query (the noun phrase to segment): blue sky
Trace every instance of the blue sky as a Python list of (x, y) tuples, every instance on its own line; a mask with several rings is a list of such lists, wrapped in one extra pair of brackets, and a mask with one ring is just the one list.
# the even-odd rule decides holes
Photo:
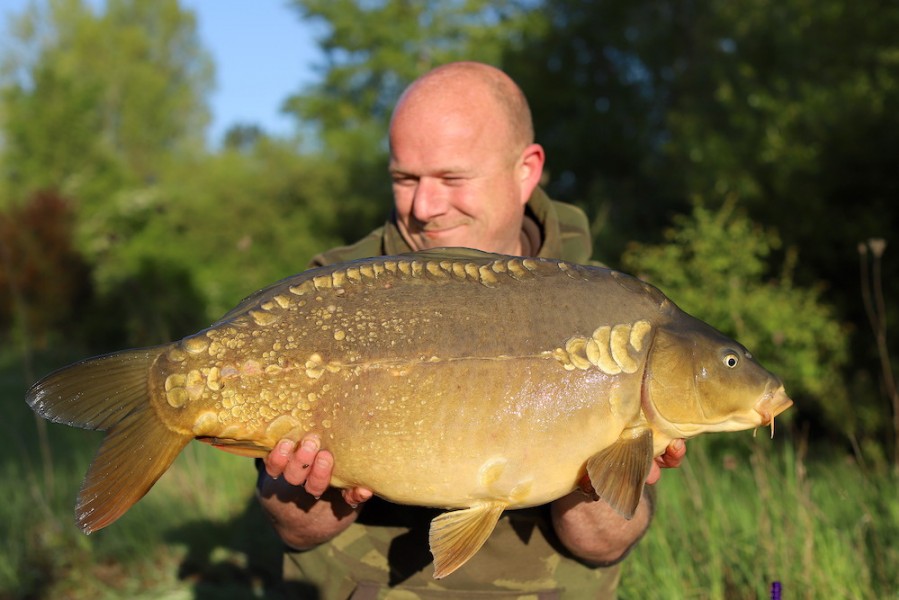
[(294, 122), (279, 113), (282, 102), (290, 95), (315, 79), (311, 68), (320, 56), (313, 34), (313, 27), (301, 19), (297, 10), (289, 8), (284, 0), (181, 0), (181, 5), (194, 11), (197, 15), (199, 35), (213, 58), (216, 68), (216, 88), (211, 97), (213, 123), (208, 138), (216, 144), (228, 128), (237, 122), (258, 124), (268, 132), (277, 134), (291, 132)]
[[(279, 113), (280, 106), (287, 97), (314, 80), (313, 66), (320, 57), (314, 37), (314, 27), (301, 19), (297, 10), (289, 8), (286, 0), (180, 0), (181, 6), (193, 10), (197, 16), (198, 30), (202, 42), (214, 59), (216, 71), (216, 88), (209, 98), (213, 119), (207, 138), (213, 144), (220, 142), (225, 131), (234, 123), (255, 123), (274, 135), (292, 132), (294, 122)], [(4, 26), (7, 14), (22, 12), (30, 0), (0, 0), (0, 13)], [(95, 5), (101, 5), (103, 0), (88, 0)]]

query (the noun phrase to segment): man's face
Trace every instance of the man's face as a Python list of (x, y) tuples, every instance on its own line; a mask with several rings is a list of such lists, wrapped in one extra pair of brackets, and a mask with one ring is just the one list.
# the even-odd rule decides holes
[(465, 115), (438, 109), (424, 110), (420, 107), (397, 113), (391, 128), (391, 156), (390, 167), (399, 229), (414, 250), (446, 246), (460, 246), (501, 253), (520, 254), (523, 207), (531, 190), (523, 187), (523, 166), (521, 156), (510, 147), (508, 134), (494, 120), (479, 118), (477, 109)]

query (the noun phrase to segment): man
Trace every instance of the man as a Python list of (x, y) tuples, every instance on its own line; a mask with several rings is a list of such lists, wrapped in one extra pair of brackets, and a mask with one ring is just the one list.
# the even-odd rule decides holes
[[(286, 554), (285, 577), (298, 577), (317, 587), (321, 598), (377, 598), (407, 590), (405, 597), (467, 597), (477, 591), (501, 597), (557, 597), (562, 589), (567, 597), (615, 597), (620, 561), (648, 528), (653, 508), (647, 492), (631, 520), (624, 519), (604, 502), (595, 502), (579, 490), (544, 507), (506, 512), (483, 548), (466, 565), (445, 579), (433, 581), (427, 542), (427, 526), (438, 510), (391, 505), (361, 488), (339, 491), (328, 487), (335, 458), (310, 434), (298, 444), (284, 440), (265, 460), (265, 473), (260, 474), (259, 497), (282, 540), (293, 550)], [(356, 244), (319, 255), (312, 264), (323, 265), (358, 258), (445, 246), (460, 246), (507, 254), (541, 256), (587, 263), (592, 252), (586, 218), (577, 208), (550, 201), (538, 187), (545, 159), (542, 147), (535, 143), (530, 111), (523, 93), (505, 73), (480, 63), (462, 62), (439, 67), (414, 82), (399, 99), (390, 124), (390, 167), (396, 208), (386, 224)], [(659, 466), (677, 466), (686, 450), (679, 440), (657, 461), (647, 482), (654, 483), (659, 478)]]

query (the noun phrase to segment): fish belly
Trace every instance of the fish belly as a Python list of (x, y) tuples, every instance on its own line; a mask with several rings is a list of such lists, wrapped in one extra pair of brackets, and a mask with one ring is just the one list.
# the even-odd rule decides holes
[(323, 446), (335, 453), (335, 480), (338, 484), (366, 486), (393, 502), (449, 507), (468, 507), (476, 500), (494, 499), (506, 501), (512, 508), (542, 504), (572, 491), (583, 474), (586, 459), (614, 442), (639, 412), (639, 392), (626, 393), (627, 386), (595, 372), (573, 372), (561, 370), (556, 362), (540, 358), (501, 360), (470, 359), (420, 364), (400, 372), (378, 369), (360, 375), (335, 373), (333, 380), (343, 380), (330, 404), (330, 414), (310, 428), (323, 436)]

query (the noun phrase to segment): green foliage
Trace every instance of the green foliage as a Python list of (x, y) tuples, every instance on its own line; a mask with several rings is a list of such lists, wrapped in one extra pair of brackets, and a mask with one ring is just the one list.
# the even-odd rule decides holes
[[(755, 220), (777, 226), (787, 245), (803, 247), (804, 262), (796, 268), (801, 281), (833, 280), (835, 299), (841, 310), (856, 303), (854, 249), (858, 240), (887, 236), (897, 229), (895, 203), (899, 190), (895, 173), (899, 151), (899, 48), (894, 33), (899, 25), (899, 5), (871, 0), (782, 1), (751, 0), (686, 3), (664, 0), (637, 0), (626, 3), (543, 0), (540, 14), (546, 23), (519, 48), (507, 51), (502, 65), (521, 82), (533, 105), (538, 138), (547, 148), (551, 195), (583, 205), (596, 218), (598, 251), (604, 260), (614, 262), (630, 238), (653, 242), (672, 212), (687, 212), (691, 194), (738, 195)], [(899, 282), (890, 287), (899, 294)]]
[[(22, 190), (66, 189), (73, 209), (74, 257), (86, 265), (78, 282), (94, 294), (75, 322), (88, 345), (96, 350), (156, 343), (190, 333), (222, 315), (250, 292), (303, 269), (314, 254), (343, 241), (338, 232), (360, 221), (347, 207), (346, 197), (382, 217), (384, 208), (355, 183), (371, 180), (372, 153), (361, 153), (355, 171), (322, 154), (302, 154), (296, 142), (272, 140), (255, 127), (235, 128), (225, 149), (213, 155), (203, 152), (201, 141), (207, 117), (205, 98), (210, 86), (211, 65), (197, 38), (194, 18), (174, 0), (156, 3), (111, 0), (96, 14), (81, 0), (57, 0), (37, 4), (12, 22), (16, 50), (3, 55), (3, 78), (0, 84), (4, 139), (0, 189), (0, 203), (11, 221), (24, 225), (23, 240), (40, 234), (40, 223), (15, 217)], [(57, 310), (52, 323), (64, 321), (76, 307), (71, 298), (37, 291), (28, 290), (36, 307), (59, 301), (70, 310)], [(64, 273), (62, 264), (41, 273), (47, 281), (63, 282), (79, 272)], [(390, 190), (386, 175), (379, 169), (381, 191)]]
[[(90, 289), (97, 282), (87, 279), (103, 265), (116, 241), (131, 233), (116, 219), (123, 198), (141, 194), (138, 191), (161, 178), (169, 161), (199, 149), (206, 120), (205, 96), (210, 84), (210, 59), (199, 49), (193, 16), (182, 11), (175, 0), (156, 3), (110, 0), (98, 14), (80, 0), (55, 0), (33, 4), (10, 24), (10, 48), (3, 57), (0, 102), (2, 102), (3, 141), (0, 204), (14, 220), (29, 196), (41, 190), (57, 190), (69, 199), (75, 217), (66, 233), (75, 241), (71, 259), (83, 266), (80, 271), (69, 269), (59, 261), (43, 260), (46, 267), (41, 274), (49, 281), (62, 282), (78, 276), (75, 288)], [(138, 329), (159, 327), (161, 316), (174, 313), (164, 308), (150, 311), (156, 318), (147, 318), (147, 310), (107, 310), (111, 305), (95, 306), (92, 311), (76, 304), (74, 294), (50, 294), (46, 289), (35, 288), (31, 312), (49, 302), (55, 303), (55, 322), (68, 319), (77, 307), (82, 316), (64, 328), (71, 331), (75, 324), (87, 338), (97, 339), (112, 316), (143, 323)], [(35, 238), (47, 227), (38, 220), (22, 222), (22, 239)], [(30, 257), (41, 261), (51, 246), (42, 245)], [(150, 300), (154, 295), (133, 296), (131, 305), (115, 302), (112, 308), (134, 306), (134, 297)], [(104, 312), (103, 319), (93, 319), (98, 309)]]
[[(350, 0), (292, 0), (303, 17), (325, 25), (320, 45), (326, 55), (322, 82), (288, 100), (285, 109), (301, 118), (314, 120), (321, 128), (320, 132), (327, 148), (340, 150), (342, 136), (370, 135), (368, 149), (382, 148), (391, 111), (402, 90), (415, 78), (433, 67), (455, 60), (477, 60), (496, 64), (505, 50), (530, 29), (530, 17), (522, 3), (513, 1), (459, 0), (437, 3), (420, 0), (378, 0), (374, 2), (354, 2)], [(358, 153), (359, 146), (349, 149)]]
[[(332, 210), (341, 172), (325, 161), (299, 155), (291, 144), (262, 139), (249, 153), (227, 150), (213, 156), (186, 161), (170, 168), (160, 186), (118, 197), (117, 211), (108, 216), (117, 222), (108, 228), (124, 233), (108, 250), (107, 259), (97, 267), (96, 276), (102, 295), (112, 291), (150, 262), (162, 265), (179, 266), (184, 278), (156, 282), (156, 288), (193, 287), (197, 295), (192, 301), (179, 303), (183, 310), (195, 309), (206, 323), (216, 319), (253, 291), (304, 269), (313, 255), (340, 241), (327, 233), (333, 229)], [(152, 295), (154, 282), (145, 279), (140, 284)], [(123, 302), (136, 301), (140, 293), (136, 292)], [(180, 328), (179, 336), (191, 332)]]
[(683, 3), (648, 0), (625, 2), (583, 2), (579, 0), (543, 0), (539, 13), (543, 26), (534, 26), (520, 47), (506, 49), (502, 65), (520, 84), (530, 101), (534, 117), (537, 140), (546, 147), (548, 180), (546, 187), (552, 197), (580, 205), (594, 219), (595, 253), (602, 261), (613, 265), (630, 239), (656, 240), (672, 212), (689, 209), (682, 189), (666, 186), (666, 172), (659, 156), (659, 144), (668, 137), (664, 123), (674, 72), (671, 67), (686, 59), (675, 47), (682, 19)]
[(833, 309), (822, 301), (820, 291), (795, 285), (792, 277), (795, 255), (776, 278), (769, 278), (766, 258), (780, 243), (773, 232), (759, 227), (736, 209), (732, 199), (717, 210), (709, 210), (698, 203), (690, 217), (680, 216), (666, 233), (664, 243), (654, 246), (633, 243), (622, 258), (625, 269), (641, 276), (660, 288), (682, 308), (737, 339), (785, 380), (788, 393), (793, 396), (801, 412), (818, 411), (834, 429), (855, 435), (859, 427), (840, 378), (840, 371), (847, 359), (847, 335), (835, 317)]
[(666, 126), (671, 135), (663, 150), (672, 168), (680, 173), (684, 187), (694, 192), (714, 190), (719, 197), (736, 192), (757, 220), (777, 226), (789, 244), (803, 247), (803, 262), (796, 275), (808, 282), (825, 274), (834, 284), (837, 303), (857, 303), (858, 293), (854, 248), (859, 241), (876, 236), (887, 236), (896, 231), (895, 210), (890, 209), (899, 195), (899, 186), (894, 175), (899, 148), (895, 133), (899, 128), (899, 49), (894, 32), (899, 25), (899, 6), (868, 0), (857, 2), (830, 0), (812, 5), (804, 0), (793, 0), (772, 5), (754, 0), (713, 3), (697, 14), (691, 38), (695, 60), (690, 73), (679, 82), (679, 98), (667, 113)]
[(116, 195), (125, 189), (156, 182), (169, 162), (201, 148), (203, 130), (207, 121), (205, 98), (211, 83), (211, 63), (198, 44), (193, 16), (180, 8), (176, 0), (148, 3), (135, 0), (110, 0), (97, 15), (81, 0), (56, 0), (36, 4), (11, 24), (13, 50), (4, 55), (0, 93), (4, 133), (2, 177), (7, 190), (57, 189), (78, 202), (78, 242), (92, 260), (93, 240), (117, 234), (97, 226), (96, 219), (102, 219)]

